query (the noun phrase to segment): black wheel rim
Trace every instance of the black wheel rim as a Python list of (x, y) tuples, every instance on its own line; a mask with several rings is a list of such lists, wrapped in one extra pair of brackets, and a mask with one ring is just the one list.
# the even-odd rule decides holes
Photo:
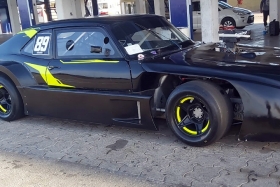
[(12, 110), (12, 102), (10, 94), (8, 92), (3, 85), (0, 85), (0, 115), (2, 116), (6, 116), (10, 114)]
[(196, 137), (201, 136), (207, 133), (210, 128), (210, 120), (209, 111), (206, 106), (202, 101), (197, 98), (193, 96), (187, 96), (182, 98), (176, 103), (175, 110), (175, 114), (176, 124), (179, 129), (186, 135)]

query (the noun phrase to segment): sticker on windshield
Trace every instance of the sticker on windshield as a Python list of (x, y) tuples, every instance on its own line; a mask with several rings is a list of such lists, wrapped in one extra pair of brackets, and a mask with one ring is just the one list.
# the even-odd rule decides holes
[(38, 34), (37, 37), (36, 35), (33, 51), (33, 55), (49, 55), (50, 43), (51, 38), (51, 34), (47, 33)]
[(139, 53), (142, 53), (143, 51), (141, 47), (137, 44), (133, 45), (132, 45), (125, 47), (125, 48), (128, 54), (131, 55)]

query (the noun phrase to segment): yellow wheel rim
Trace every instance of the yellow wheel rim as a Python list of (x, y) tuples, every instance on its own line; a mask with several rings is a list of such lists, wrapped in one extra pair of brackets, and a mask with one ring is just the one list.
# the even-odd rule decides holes
[[(3, 85), (0, 85), (0, 90), (2, 94), (2, 97), (0, 99), (0, 103), (1, 101), (0, 106), (0, 112), (4, 113), (6, 115), (8, 112), (9, 114), (9, 109), (7, 107), (8, 107), (7, 105), (11, 105), (9, 104), (8, 104), (7, 99), (6, 97), (5, 99), (5, 94), (6, 94), (8, 93), (6, 89), (5, 89)], [(6, 105), (6, 107), (5, 106)]]
[[(179, 106), (177, 106), (176, 111), (176, 117), (178, 124), (182, 122), (181, 113), (181, 107)], [(192, 130), (186, 127), (181, 128), (187, 133), (193, 135), (198, 135), (197, 131)], [(187, 97), (185, 98), (180, 101), (180, 104), (182, 104), (188, 101), (192, 101), (191, 102), (195, 99), (192, 97)], [(207, 131), (209, 127), (210, 124), (210, 120), (208, 119), (207, 123), (203, 129), (200, 131), (203, 133)]]

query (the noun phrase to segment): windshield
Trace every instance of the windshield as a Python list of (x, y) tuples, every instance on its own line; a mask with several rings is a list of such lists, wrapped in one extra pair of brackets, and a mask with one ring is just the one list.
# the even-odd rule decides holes
[(232, 6), (222, 1), (219, 1), (219, 6), (223, 9), (233, 8), (232, 7)]
[(154, 55), (158, 54), (157, 50), (165, 51), (178, 50), (182, 48), (182, 42), (186, 45), (193, 44), (193, 41), (182, 33), (176, 28), (163, 18), (158, 16), (152, 17), (152, 16), (144, 20), (140, 18), (136, 18), (132, 20), (120, 22), (115, 23), (112, 30), (114, 35), (124, 48), (129, 55), (134, 55), (143, 53), (147, 54)]

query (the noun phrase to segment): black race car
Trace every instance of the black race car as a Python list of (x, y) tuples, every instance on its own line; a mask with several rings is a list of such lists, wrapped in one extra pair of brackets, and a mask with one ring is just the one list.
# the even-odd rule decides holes
[(225, 135), (233, 123), (242, 122), (239, 138), (245, 140), (276, 141), (280, 140), (280, 86), (279, 65), (280, 59), (279, 48), (261, 48), (246, 46), (239, 46), (237, 51), (219, 50), (219, 44), (205, 44), (201, 42), (195, 42), (184, 35), (163, 17), (155, 15), (123, 15), (54, 21), (49, 23), (41, 24), (18, 33), (0, 46), (0, 94), (0, 116), (2, 120), (12, 121), (27, 115), (38, 115), (94, 122), (102, 124), (121, 125), (157, 130), (154, 119), (164, 117), (172, 131), (185, 143), (192, 146), (205, 146), (217, 141)]

